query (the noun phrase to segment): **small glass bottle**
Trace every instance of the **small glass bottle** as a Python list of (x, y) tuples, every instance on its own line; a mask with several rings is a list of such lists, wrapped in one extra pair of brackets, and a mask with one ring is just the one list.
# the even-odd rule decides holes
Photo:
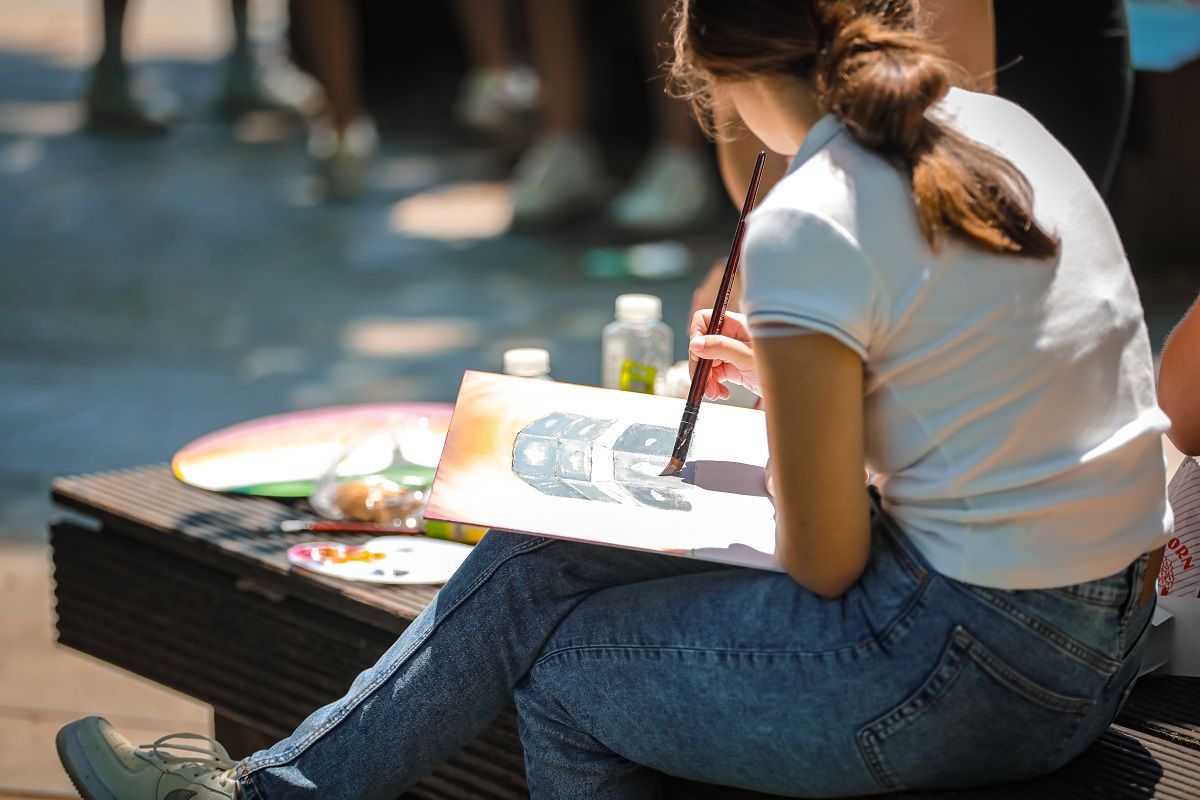
[(550, 375), (550, 358), (547, 350), (539, 348), (516, 348), (505, 351), (502, 357), (503, 371), (506, 375), (547, 380), (553, 380)]
[(673, 361), (673, 345), (671, 329), (661, 321), (662, 312), (661, 301), (658, 297), (642, 294), (626, 294), (616, 298), (616, 320), (604, 328), (602, 335), (602, 383), (604, 387), (651, 394), (655, 393), (656, 382), (662, 380)]

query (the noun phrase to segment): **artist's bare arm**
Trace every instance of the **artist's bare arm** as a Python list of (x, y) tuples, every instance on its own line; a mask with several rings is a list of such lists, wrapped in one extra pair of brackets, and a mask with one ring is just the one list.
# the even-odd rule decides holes
[(868, 506), (863, 482), (863, 363), (856, 353), (831, 337), (816, 332), (792, 336), (756, 338), (754, 346), (766, 413), (777, 523), (777, 555), (786, 571), (799, 583), (815, 593), (832, 597), (842, 595), (858, 580), (867, 563), (870, 542)]
[(1173, 423), (1166, 436), (1180, 451), (1188, 455), (1200, 455), (1200, 300), (1199, 298), (1169, 336), (1163, 348), (1158, 380), (1158, 402)]
[[(709, 398), (727, 396), (719, 380), (732, 380), (760, 391), (765, 403), (771, 463), (769, 476), (776, 509), (777, 555), (786, 571), (799, 583), (819, 595), (840, 596), (856, 582), (866, 565), (869, 549), (869, 519), (863, 479), (863, 364), (858, 355), (831, 337), (815, 333), (751, 339), (742, 315), (729, 314), (722, 336), (695, 336), (690, 343), (691, 355), (715, 360), (706, 393)], [(693, 334), (708, 322), (704, 311), (694, 319)]]

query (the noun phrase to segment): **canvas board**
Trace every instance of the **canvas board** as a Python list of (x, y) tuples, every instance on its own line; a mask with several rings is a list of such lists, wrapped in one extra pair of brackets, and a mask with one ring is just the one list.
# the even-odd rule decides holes
[(765, 490), (766, 438), (765, 415), (759, 411), (704, 402), (682, 476), (658, 476), (668, 462), (684, 406), (684, 400), (479, 372), (465, 373), (426, 512), (428, 518), (771, 569), (781, 570), (774, 553), (774, 508)]

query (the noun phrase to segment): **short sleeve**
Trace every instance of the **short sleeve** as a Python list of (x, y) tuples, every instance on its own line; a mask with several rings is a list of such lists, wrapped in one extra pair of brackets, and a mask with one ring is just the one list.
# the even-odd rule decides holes
[(742, 308), (752, 325), (770, 323), (798, 326), (833, 336), (866, 360), (871, 343), (880, 329), (884, 312), (883, 285), (873, 263), (844, 229), (819, 215), (791, 208), (762, 208), (749, 219), (743, 247), (743, 287)]

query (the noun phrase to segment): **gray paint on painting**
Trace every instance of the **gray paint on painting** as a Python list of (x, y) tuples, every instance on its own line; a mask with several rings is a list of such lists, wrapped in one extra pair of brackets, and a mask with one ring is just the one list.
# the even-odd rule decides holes
[(692, 506), (687, 499), (692, 487), (677, 476), (663, 476), (659, 474), (669, 462), (675, 431), (664, 427), (555, 412), (535, 420), (519, 432), (514, 441), (512, 471), (529, 485), (548, 495), (669, 510), (690, 511)]

